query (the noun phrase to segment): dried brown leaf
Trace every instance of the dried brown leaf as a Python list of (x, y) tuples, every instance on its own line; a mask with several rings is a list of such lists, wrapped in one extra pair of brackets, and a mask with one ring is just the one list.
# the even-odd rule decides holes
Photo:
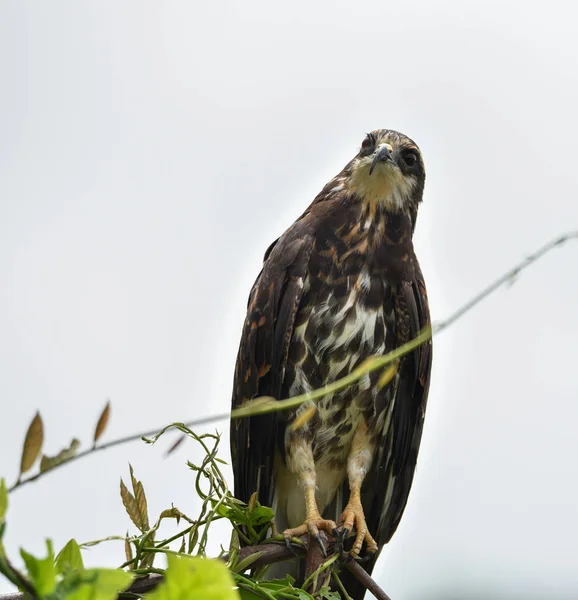
[(33, 465), (40, 453), (43, 442), (43, 423), (39, 412), (37, 412), (30, 424), (26, 434), (22, 452), (20, 471), (20, 475), (21, 475), (28, 471)]
[(80, 445), (80, 441), (76, 439), (73, 439), (69, 447), (62, 450), (56, 455), (52, 457), (45, 455), (42, 456), (40, 463), (40, 472), (45, 472), (65, 462), (74, 456), (75, 456)]
[(106, 405), (103, 410), (100, 416), (95, 429), (94, 436), (94, 445), (104, 432), (107, 426), (109, 420), (110, 414), (110, 401), (107, 401)]
[(256, 506), (258, 497), (258, 493), (254, 492), (250, 497), (248, 504), (248, 512), (251, 513), (254, 511)]
[[(125, 553), (126, 561), (128, 562), (133, 560), (132, 546), (131, 545), (129, 539), (128, 532), (125, 538)], [(135, 563), (131, 563), (129, 566), (129, 569), (132, 570), (135, 568)]]
[(179, 524), (181, 517), (181, 512), (175, 507), (171, 507), (173, 508), (163, 510), (159, 516), (159, 520), (166, 518), (175, 518), (177, 522), (177, 524)]

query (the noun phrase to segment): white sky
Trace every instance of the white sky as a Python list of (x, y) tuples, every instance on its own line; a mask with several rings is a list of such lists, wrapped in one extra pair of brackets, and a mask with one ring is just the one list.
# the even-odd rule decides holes
[[(577, 227), (578, 39), (575, 34), (576, 10), (570, 2), (375, 2), (203, 2), (101, 1), (20, 2), (0, 0), (0, 396), (2, 404), (0, 471), (11, 483), (16, 477), (24, 431), (37, 408), (46, 422), (46, 452), (53, 455), (76, 435), (89, 445), (94, 425), (107, 397), (113, 401), (112, 421), (105, 439), (228, 410), (234, 361), (248, 294), (266, 246), (293, 222), (323, 185), (353, 156), (367, 130), (384, 127), (404, 131), (423, 148), (428, 176), (415, 242), (426, 278), (434, 319), (442, 319), (502, 271), (553, 236)], [(508, 290), (502, 290), (436, 340), (432, 388), (416, 479), (402, 525), (379, 561), (375, 576), (394, 600), (575, 598), (578, 594), (577, 362), (578, 246), (572, 243), (545, 258)], [(162, 448), (136, 443), (73, 464), (12, 495), (6, 548), (14, 554), (20, 544), (39, 553), (47, 536), (60, 548), (71, 536), (83, 541), (126, 531), (128, 523), (118, 492), (119, 476), (127, 477), (129, 460), (145, 486), (153, 514), (173, 503), (194, 514), (193, 479), (184, 462), (196, 454), (186, 445), (165, 461)], [(123, 560), (122, 543), (112, 542), (90, 551), (89, 564), (116, 565)]]

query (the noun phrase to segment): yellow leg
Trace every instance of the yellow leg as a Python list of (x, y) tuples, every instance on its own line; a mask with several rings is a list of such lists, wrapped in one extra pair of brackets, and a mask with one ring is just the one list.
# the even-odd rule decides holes
[(336, 527), (336, 523), (331, 520), (323, 519), (318, 508), (315, 495), (316, 485), (316, 470), (311, 445), (302, 438), (295, 436), (294, 441), (288, 454), (288, 467), (297, 477), (304, 491), (305, 501), (305, 521), (301, 526), (284, 530), (284, 535), (287, 541), (292, 537), (298, 537), (307, 534), (314, 538), (323, 546), (319, 532), (324, 531), (331, 534)]
[(367, 552), (374, 553), (378, 550), (377, 544), (368, 530), (360, 497), (360, 485), (354, 483), (351, 488), (349, 501), (343, 512), (340, 520), (345, 537), (351, 531), (355, 528), (356, 536), (351, 551), (352, 556), (358, 556), (362, 548), (363, 542), (366, 542)]
[(310, 536), (320, 541), (319, 532), (322, 530), (330, 534), (336, 529), (336, 523), (331, 520), (323, 519), (319, 512), (315, 497), (315, 485), (306, 485), (305, 490), (306, 518), (304, 523), (298, 527), (285, 530), (284, 535), (287, 540), (293, 537), (298, 537), (309, 533)]
[(347, 468), (350, 491), (349, 501), (341, 516), (340, 521), (344, 537), (355, 528), (355, 540), (351, 552), (352, 556), (359, 556), (364, 541), (367, 547), (367, 552), (373, 553), (378, 550), (378, 546), (368, 529), (361, 501), (361, 487), (364, 479), (370, 467), (374, 450), (374, 443), (368, 434), (366, 425), (363, 421), (356, 430), (352, 442)]

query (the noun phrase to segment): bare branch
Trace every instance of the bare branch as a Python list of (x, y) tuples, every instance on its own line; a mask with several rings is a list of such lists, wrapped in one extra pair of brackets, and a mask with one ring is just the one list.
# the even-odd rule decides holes
[(568, 241), (574, 239), (578, 239), (578, 231), (574, 231), (565, 234), (549, 242), (517, 264), (495, 280), (458, 309), (446, 319), (434, 324), (434, 333), (439, 333), (450, 326), (500, 287), (508, 283), (512, 283), (515, 277), (553, 249), (562, 245)]
[(375, 581), (358, 563), (353, 560), (350, 560), (345, 563), (345, 568), (351, 572), (366, 589), (368, 591), (375, 596), (376, 600), (391, 600), (389, 596), (381, 588)]

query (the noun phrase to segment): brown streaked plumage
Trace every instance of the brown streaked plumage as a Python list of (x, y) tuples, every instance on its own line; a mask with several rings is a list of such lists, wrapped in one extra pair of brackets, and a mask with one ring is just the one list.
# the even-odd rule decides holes
[[(251, 292), (236, 365), (232, 405), (236, 407), (257, 396), (289, 397), (314, 389), (348, 374), (369, 356), (384, 354), (414, 338), (430, 321), (425, 285), (411, 241), (426, 178), (421, 154), (413, 140), (391, 130), (376, 130), (366, 137), (358, 154), (323, 189), (300, 218), (266, 251), (263, 267)], [(395, 532), (405, 507), (414, 474), (424, 419), (431, 365), (431, 342), (402, 358), (397, 375), (380, 390), (376, 385), (381, 373), (367, 375), (351, 388), (323, 398), (314, 417), (293, 432), (286, 426), (309, 405), (292, 412), (276, 413), (234, 421), (231, 425), (231, 446), (236, 496), (245, 501), (256, 491), (260, 502), (274, 507), (278, 527), (290, 535), (333, 529), (337, 521), (344, 529), (357, 530), (351, 552), (358, 554), (364, 542), (368, 551), (377, 553)], [(348, 591), (356, 599), (363, 595), (354, 581), (346, 580)], [(375, 557), (365, 566), (371, 573)]]

